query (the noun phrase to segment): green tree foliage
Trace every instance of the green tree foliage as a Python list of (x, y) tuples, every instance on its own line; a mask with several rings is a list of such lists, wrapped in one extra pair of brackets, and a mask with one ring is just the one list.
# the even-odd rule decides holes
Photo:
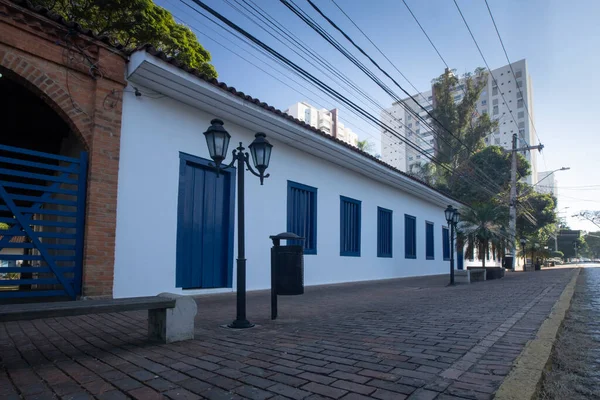
[(11, 227), (6, 223), (0, 222), (0, 230), (7, 230)]
[(367, 139), (365, 139), (357, 142), (357, 146), (359, 150), (366, 152), (371, 152), (373, 149), (373, 143)]
[[(474, 74), (465, 74), (463, 81), (448, 71), (433, 81), (433, 88), (435, 107), (431, 113), (438, 122), (433, 121), (435, 133), (436, 157), (443, 163), (448, 165), (453, 169), (465, 163), (471, 156), (469, 149), (474, 152), (481, 150), (485, 147), (484, 138), (492, 132), (498, 125), (496, 121), (492, 121), (487, 114), (477, 115), (476, 109), (482, 92), (487, 86), (488, 75), (483, 68), (478, 68)], [(462, 101), (455, 102), (455, 96), (462, 95)]]
[[(489, 146), (470, 157), (470, 162), (464, 163), (457, 168), (456, 174), (448, 179), (448, 191), (455, 197), (469, 203), (489, 201), (492, 197), (489, 192), (481, 189), (480, 185), (474, 184), (479, 181), (478, 177), (485, 177), (486, 181), (486, 185), (489, 189), (498, 188), (495, 192), (497, 196), (496, 200), (503, 200), (508, 201), (508, 195), (510, 188), (511, 162), (511, 155), (498, 146)], [(519, 154), (517, 160), (517, 167), (518, 173), (522, 176), (526, 176), (530, 174), (530, 164), (525, 157)]]
[(591, 258), (596, 259), (600, 258), (600, 232), (590, 232), (583, 237), (587, 245), (587, 250), (586, 255)]
[(538, 193), (528, 185), (521, 185), (519, 190), (524, 190), (528, 193), (524, 196), (520, 196), (517, 208), (517, 233), (519, 237), (529, 237), (536, 236), (537, 243), (544, 243), (549, 239), (539, 236), (543, 234), (549, 237), (550, 233), (554, 231), (557, 219), (555, 210), (556, 206), (556, 199), (549, 194)]
[(68, 20), (79, 23), (83, 27), (91, 30), (100, 35), (106, 35), (115, 39), (128, 48), (132, 48), (145, 44), (150, 44), (192, 68), (195, 68), (210, 78), (217, 78), (217, 73), (214, 67), (210, 63), (211, 55), (198, 41), (194, 33), (184, 25), (176, 23), (171, 13), (165, 9), (156, 5), (150, 0), (33, 0), (32, 3), (43, 6), (59, 14)]
[[(461, 221), (458, 227), (461, 237), (471, 245), (478, 248), (479, 257), (482, 261), (482, 266), (485, 267), (486, 256), (491, 244), (495, 248), (501, 248), (506, 246), (506, 239), (508, 235), (505, 228), (508, 223), (508, 210), (491, 202), (475, 203), (470, 207), (461, 209)], [(467, 249), (467, 253), (471, 253), (472, 249)]]

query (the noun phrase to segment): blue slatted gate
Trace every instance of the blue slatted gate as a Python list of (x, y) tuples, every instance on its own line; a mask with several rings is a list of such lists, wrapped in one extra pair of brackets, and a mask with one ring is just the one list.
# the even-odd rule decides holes
[(65, 296), (74, 300), (81, 293), (87, 164), (87, 153), (83, 152), (76, 158), (0, 145), (0, 300), (10, 298)]

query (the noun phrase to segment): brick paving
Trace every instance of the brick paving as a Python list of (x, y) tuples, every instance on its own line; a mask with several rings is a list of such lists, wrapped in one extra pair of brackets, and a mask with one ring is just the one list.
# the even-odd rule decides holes
[(504, 279), (446, 288), (446, 277), (423, 277), (307, 288), (305, 296), (280, 297), (279, 320), (269, 321), (269, 292), (253, 292), (248, 295), (248, 316), (258, 327), (239, 331), (221, 328), (235, 316), (235, 297), (231, 294), (199, 297), (195, 340), (166, 345), (147, 342), (146, 314), (139, 312), (47, 319), (0, 324), (0, 399), (229, 399), (306, 399), (379, 400), (426, 399), (490, 399), (500, 385), (526, 342), (533, 337), (571, 277), (574, 270), (565, 268), (537, 272), (508, 274)]

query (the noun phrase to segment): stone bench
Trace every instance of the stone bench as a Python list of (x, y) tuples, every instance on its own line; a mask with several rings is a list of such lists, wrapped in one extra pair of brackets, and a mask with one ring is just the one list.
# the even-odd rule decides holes
[(470, 282), (486, 281), (486, 270), (483, 268), (469, 268), (468, 270), (470, 274)]
[(163, 293), (157, 296), (146, 297), (58, 302), (0, 305), (0, 322), (27, 320), (94, 314), (144, 310), (148, 310), (148, 331), (149, 339), (169, 343), (191, 339), (194, 337), (194, 321), (197, 311), (197, 306), (193, 298), (167, 293)]
[(469, 284), (471, 283), (470, 276), (470, 271), (466, 270), (456, 270), (454, 271), (455, 279), (455, 283), (458, 284), (465, 284), (463, 283)]

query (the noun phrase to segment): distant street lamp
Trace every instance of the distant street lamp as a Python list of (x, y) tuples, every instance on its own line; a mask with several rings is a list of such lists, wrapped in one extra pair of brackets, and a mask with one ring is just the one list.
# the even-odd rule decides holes
[(245, 246), (244, 179), (245, 166), (254, 175), (260, 178), (261, 186), (269, 174), (263, 174), (269, 165), (271, 152), (273, 146), (268, 142), (264, 133), (256, 133), (254, 141), (248, 146), (252, 157), (252, 161), (258, 173), (251, 167), (248, 154), (240, 141), (238, 147), (232, 151), (233, 159), (227, 166), (221, 167), (221, 163), (225, 160), (231, 135), (225, 130), (223, 120), (213, 119), (209, 128), (204, 133), (210, 155), (215, 164), (215, 168), (218, 176), (220, 171), (230, 168), (237, 162), (238, 241), (237, 268), (237, 300), (236, 319), (228, 326), (232, 328), (241, 329), (255, 326), (246, 319), (246, 269)]
[(447, 222), (450, 227), (450, 285), (455, 285), (454, 278), (454, 235), (456, 226), (460, 220), (460, 212), (449, 204), (445, 211), (445, 217)]
[(522, 247), (523, 259), (524, 260), (523, 271), (525, 271), (526, 261), (526, 249), (525, 247), (527, 242), (526, 239), (522, 238), (520, 241)]

